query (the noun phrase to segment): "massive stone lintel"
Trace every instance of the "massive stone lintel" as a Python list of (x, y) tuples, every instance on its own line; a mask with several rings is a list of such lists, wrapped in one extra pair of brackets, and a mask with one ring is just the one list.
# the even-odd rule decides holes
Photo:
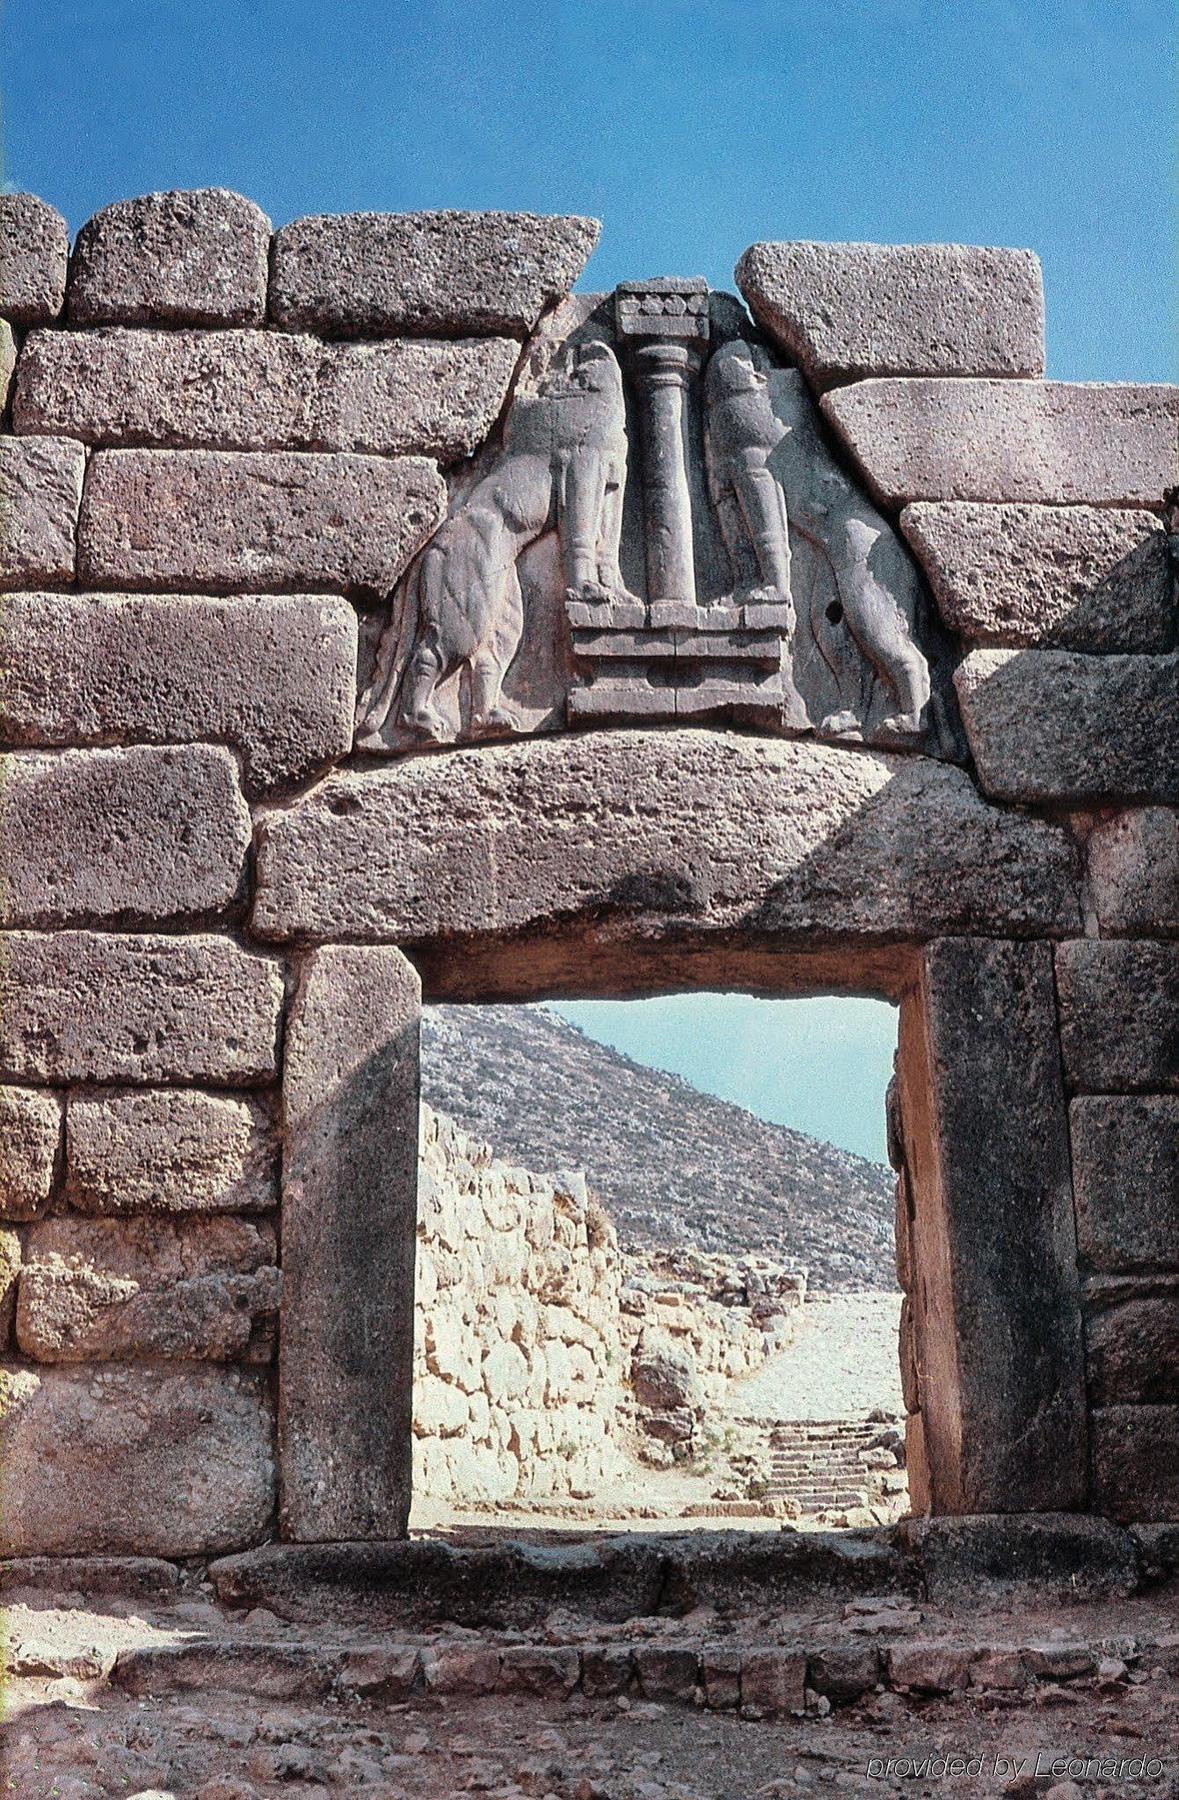
[(1055, 1020), (1051, 951), (1046, 945), (960, 940), (938, 941), (925, 952), (918, 990), (903, 1008), (898, 1072), (914, 1215), (911, 1228), (919, 1272), (914, 1298), (924, 1454), (932, 1509), (952, 1513), (1067, 1510), (1084, 1504), (1087, 1477), (1085, 1388), (1066, 1105)]
[(349, 939), (419, 944), (530, 932), (545, 938), (559, 919), (570, 943), (632, 935), (723, 944), (740, 932), (748, 946), (922, 939), (950, 933), (1061, 935), (1080, 929), (1076, 848), (1060, 826), (988, 808), (962, 770), (927, 759), (853, 751), (801, 741), (766, 740), (687, 730), (568, 736), (488, 747), (445, 758), (417, 758), (373, 771), (340, 771), (290, 807), (263, 814), (258, 837), (258, 892), (253, 927), (268, 938)]
[(331, 947), (315, 953), (304, 966), (289, 1025), (284, 1083), (283, 1264), (279, 1386), (280, 1514), (283, 1535), (296, 1540), (389, 1539), (405, 1533), (410, 1502), (418, 1115), (420, 985), (415, 971), (394, 948)]

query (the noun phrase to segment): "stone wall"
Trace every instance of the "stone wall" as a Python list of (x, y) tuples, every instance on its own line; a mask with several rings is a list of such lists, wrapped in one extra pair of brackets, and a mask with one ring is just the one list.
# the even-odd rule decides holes
[(591, 1497), (618, 1475), (617, 1412), (622, 1375), (619, 1300), (621, 1269), (616, 1233), (604, 1211), (589, 1198), (581, 1172), (552, 1176), (510, 1167), (444, 1117), (422, 1107), (414, 1370), (415, 1494), (428, 1502)]
[[(947, 1511), (1097, 1509), (1127, 1520), (1179, 1515), (1177, 1136), (1179, 1013), (1179, 759), (1172, 491), (1179, 487), (1176, 389), (1044, 381), (1039, 268), (1026, 252), (759, 244), (737, 270), (750, 311), (689, 281), (567, 298), (597, 235), (586, 220), (463, 214), (305, 219), (276, 233), (250, 201), (214, 190), (119, 202), (68, 242), (63, 220), (30, 196), (0, 196), (0, 1093), (3, 1304), (0, 1536), (4, 1550), (202, 1551), (264, 1538), (388, 1538), (404, 1528), (410, 1489), (417, 1001), (716, 987), (882, 993), (903, 1003), (896, 1132), (911, 1475), (918, 1507)], [(446, 592), (495, 602), (435, 696), (422, 614)], [(522, 537), (463, 582), (472, 505), (505, 526), (519, 501)], [(554, 533), (554, 446), (576, 462)], [(521, 441), (546, 445), (539, 491), (513, 456)], [(273, 1366), (276, 1256), (284, 1277)]]
[(764, 1258), (708, 1255), (687, 1251), (621, 1253), (614, 1226), (578, 1171), (546, 1175), (508, 1165), (446, 1117), (423, 1105), (417, 1246), (414, 1384), (414, 1493), (426, 1506), (467, 1507), (490, 1501), (588, 1500), (629, 1481), (634, 1461), (662, 1468), (694, 1458), (725, 1422), (730, 1382), (754, 1372), (789, 1341), (806, 1279)]

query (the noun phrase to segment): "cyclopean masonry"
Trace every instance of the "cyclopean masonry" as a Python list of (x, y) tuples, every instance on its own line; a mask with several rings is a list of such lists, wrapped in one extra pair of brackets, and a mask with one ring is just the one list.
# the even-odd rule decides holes
[(1039, 266), (1025, 251), (759, 244), (738, 265), (745, 305), (693, 282), (632, 282), (613, 295), (572, 294), (597, 235), (590, 221), (469, 213), (305, 219), (276, 232), (251, 202), (214, 190), (120, 202), (86, 225), (71, 256), (63, 222), (29, 196), (0, 197), (9, 429), (0, 440), (0, 859), (0, 1330), (0, 1547), (10, 1554), (209, 1553), (263, 1542), (396, 1538), (411, 1500), (419, 1002), (733, 988), (761, 993), (872, 992), (900, 1003), (901, 1039), (893, 1113), (909, 1473), (918, 1510), (1179, 1519), (1179, 1062), (1179, 661), (1169, 496), (1179, 485), (1177, 390), (1044, 381)]

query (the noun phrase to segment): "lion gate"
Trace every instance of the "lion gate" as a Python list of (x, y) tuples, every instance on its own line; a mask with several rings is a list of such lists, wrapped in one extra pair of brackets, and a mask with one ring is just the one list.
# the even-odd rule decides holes
[(1179, 1518), (1179, 737), (1172, 492), (1179, 482), (1177, 389), (1045, 381), (1039, 265), (1024, 251), (759, 243), (737, 265), (744, 304), (695, 280), (632, 281), (607, 296), (570, 293), (597, 238), (592, 221), (495, 213), (305, 218), (277, 232), (249, 201), (212, 189), (111, 205), (68, 248), (63, 221), (31, 196), (0, 198), (5, 434), (0, 441), (0, 734), (0, 1198), (5, 1344), (0, 1382), (0, 1546), (7, 1555), (100, 1551), (195, 1555), (262, 1542), (394, 1539), (409, 1515), (419, 1003), (729, 988), (764, 994), (867, 992), (901, 1003), (901, 1042), (891, 1110), (910, 1479), (917, 1512), (1097, 1512), (1125, 1522)]

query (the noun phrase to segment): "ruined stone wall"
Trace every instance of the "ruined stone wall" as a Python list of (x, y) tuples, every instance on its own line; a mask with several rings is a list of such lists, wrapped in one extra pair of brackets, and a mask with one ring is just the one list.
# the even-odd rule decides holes
[[(210, 190), (118, 203), (69, 241), (58, 215), (25, 195), (0, 198), (0, 1103), (4, 1275), (0, 1543), (6, 1551), (136, 1550), (189, 1554), (265, 1538), (385, 1538), (403, 1528), (410, 1493), (418, 1000), (707, 987), (882, 993), (903, 1003), (896, 1113), (911, 1475), (918, 1504), (942, 1511), (1095, 1509), (1130, 1520), (1178, 1515), (1179, 721), (1170, 491), (1179, 485), (1176, 389), (1044, 381), (1039, 267), (1028, 253), (951, 247), (755, 245), (737, 271), (750, 310), (695, 283), (631, 284), (612, 298), (566, 297), (595, 241), (591, 222), (466, 214), (306, 219), (277, 232), (248, 200)], [(530, 542), (505, 549), (486, 641), (429, 702), (423, 614), (449, 580), (463, 605), (464, 510), (475, 493), (501, 527), (522, 497)], [(595, 454), (561, 491), (585, 512), (563, 542), (507, 452), (520, 439)], [(698, 591), (679, 605), (657, 548), (699, 538)], [(763, 512), (740, 478), (745, 426), (753, 433)], [(682, 427), (683, 465), (661, 487), (658, 454)]]
[(589, 1199), (582, 1174), (548, 1175), (511, 1167), (448, 1120), (423, 1106), (416, 1288), (414, 1414), (415, 1450), (414, 1491), (428, 1502), (591, 1497), (619, 1473), (615, 1428), (622, 1375), (619, 1300), (621, 1269), (616, 1233), (602, 1209)]
[(688, 1251), (621, 1253), (614, 1226), (577, 1170), (549, 1175), (510, 1166), (443, 1115), (423, 1105), (418, 1197), (413, 1425), (415, 1499), (448, 1507), (502, 1501), (587, 1500), (626, 1480), (634, 1458), (660, 1468), (691, 1459), (725, 1423), (731, 1382), (755, 1372), (788, 1343), (805, 1293), (806, 1278), (760, 1257), (709, 1255)]

